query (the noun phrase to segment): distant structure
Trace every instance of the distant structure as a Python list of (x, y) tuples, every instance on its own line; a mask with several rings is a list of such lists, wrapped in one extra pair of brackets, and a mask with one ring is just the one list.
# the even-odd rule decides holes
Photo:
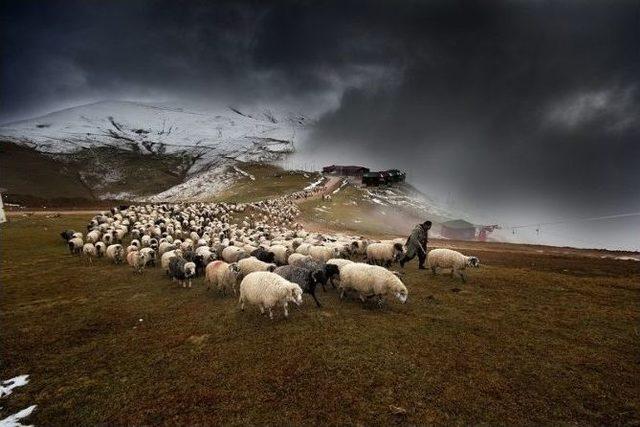
[(477, 240), (482, 242), (487, 241), (487, 239), (488, 235), (497, 229), (501, 229), (499, 225), (488, 225), (486, 226), (481, 226), (478, 232)]
[(461, 219), (453, 220), (442, 223), (441, 228), (441, 235), (446, 238), (450, 239), (459, 240), (475, 240), (476, 236), (476, 227), (472, 224), (466, 221)]
[(369, 168), (361, 166), (349, 165), (348, 166), (342, 165), (332, 165), (323, 167), (323, 173), (328, 174), (341, 176), (345, 176), (362, 177), (366, 173), (370, 172)]
[(407, 174), (397, 169), (390, 169), (384, 171), (370, 172), (364, 173), (362, 177), (362, 184), (369, 186), (376, 186), (389, 184), (401, 182), (404, 182)]
[(392, 169), (381, 171), (370, 171), (370, 169), (362, 166), (352, 165), (332, 165), (330, 166), (324, 166), (322, 172), (325, 174), (357, 178), (361, 179), (361, 183), (367, 186), (376, 186), (394, 183), (404, 182), (407, 174), (397, 169)]

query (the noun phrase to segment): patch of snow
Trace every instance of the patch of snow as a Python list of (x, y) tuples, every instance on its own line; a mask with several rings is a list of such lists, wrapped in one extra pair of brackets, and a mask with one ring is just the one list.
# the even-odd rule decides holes
[(304, 190), (312, 190), (321, 184), (325, 179), (324, 177), (320, 177), (317, 181), (311, 184), (304, 188)]
[(136, 200), (138, 196), (132, 193), (122, 191), (124, 192), (116, 193), (104, 193), (99, 195), (99, 199), (104, 200)]
[(340, 186), (331, 193), (333, 194), (335, 194), (338, 193), (346, 184), (347, 186), (348, 180), (345, 180), (347, 179), (343, 180)]
[(234, 167), (233, 165), (234, 170), (247, 177), (253, 181), (255, 181), (255, 177), (245, 171), (234, 165)]
[(36, 409), (37, 405), (32, 405), (4, 419), (0, 420), (0, 427), (28, 427), (25, 425), (20, 423), (20, 420), (27, 417), (31, 415), (32, 412)]
[(635, 261), (639, 261), (640, 263), (640, 258), (638, 258), (630, 256), (619, 256), (614, 258), (617, 260), (624, 260)]
[(0, 397), (9, 396), (14, 388), (19, 387), (26, 385), (30, 381), (28, 380), (29, 374), (25, 374), (3, 381), (0, 387)]
[(219, 166), (203, 172), (191, 177), (182, 183), (151, 197), (139, 198), (138, 201), (155, 203), (162, 202), (197, 201), (205, 201), (218, 194), (231, 186), (238, 179), (239, 174), (235, 172), (230, 172), (227, 166)]

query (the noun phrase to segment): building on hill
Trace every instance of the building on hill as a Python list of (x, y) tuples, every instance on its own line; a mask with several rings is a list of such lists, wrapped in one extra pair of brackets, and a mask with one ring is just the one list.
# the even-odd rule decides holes
[(364, 174), (369, 172), (369, 168), (361, 166), (353, 165), (332, 165), (323, 167), (323, 173), (328, 174), (343, 176), (349, 176), (362, 177)]
[(390, 169), (385, 171), (369, 172), (363, 174), (362, 179), (362, 184), (369, 186), (376, 186), (390, 184), (395, 183), (404, 182), (406, 178), (406, 174), (398, 169)]
[(476, 227), (472, 224), (466, 221), (461, 219), (453, 220), (442, 223), (441, 228), (441, 235), (446, 238), (450, 239), (459, 240), (475, 240), (476, 234)]

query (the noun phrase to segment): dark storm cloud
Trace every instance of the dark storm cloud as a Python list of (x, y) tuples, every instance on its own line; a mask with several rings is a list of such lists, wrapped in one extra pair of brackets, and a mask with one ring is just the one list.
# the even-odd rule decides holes
[(410, 170), (414, 181), (423, 188), (451, 192), (469, 202), (489, 206), (508, 200), (517, 203), (524, 198), (548, 205), (560, 203), (575, 208), (597, 210), (639, 208), (640, 110), (640, 13), (637, 1), (461, 1), (189, 2), (33, 2), (27, 1), (3, 2), (2, 18), (2, 119), (24, 116), (61, 104), (111, 98), (170, 98), (190, 101), (257, 102), (300, 100), (310, 108), (324, 96), (335, 96), (339, 107), (321, 118), (310, 145), (327, 160), (335, 153), (351, 153), (353, 160)]

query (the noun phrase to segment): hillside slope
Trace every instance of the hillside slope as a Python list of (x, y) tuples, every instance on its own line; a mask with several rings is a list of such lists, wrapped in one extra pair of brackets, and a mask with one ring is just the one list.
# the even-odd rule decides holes
[[(246, 110), (230, 107), (204, 112), (188, 111), (180, 108), (121, 101), (105, 101), (62, 110), (40, 117), (0, 126), (0, 141), (27, 147), (45, 156), (38, 156), (43, 162), (47, 156), (76, 170), (81, 182), (98, 198), (119, 198), (137, 199), (162, 193), (161, 200), (179, 200), (185, 197), (212, 197), (232, 183), (236, 174), (228, 168), (238, 162), (269, 162), (277, 160), (294, 151), (294, 142), (303, 137), (311, 122), (305, 115), (264, 108)], [(13, 186), (8, 183), (28, 179), (26, 170), (14, 170), (1, 178), (0, 185)], [(5, 156), (9, 162), (16, 149), (7, 148)], [(45, 195), (48, 191), (39, 191), (36, 195)], [(227, 179), (218, 180), (223, 174)], [(44, 180), (45, 187), (50, 180)]]

